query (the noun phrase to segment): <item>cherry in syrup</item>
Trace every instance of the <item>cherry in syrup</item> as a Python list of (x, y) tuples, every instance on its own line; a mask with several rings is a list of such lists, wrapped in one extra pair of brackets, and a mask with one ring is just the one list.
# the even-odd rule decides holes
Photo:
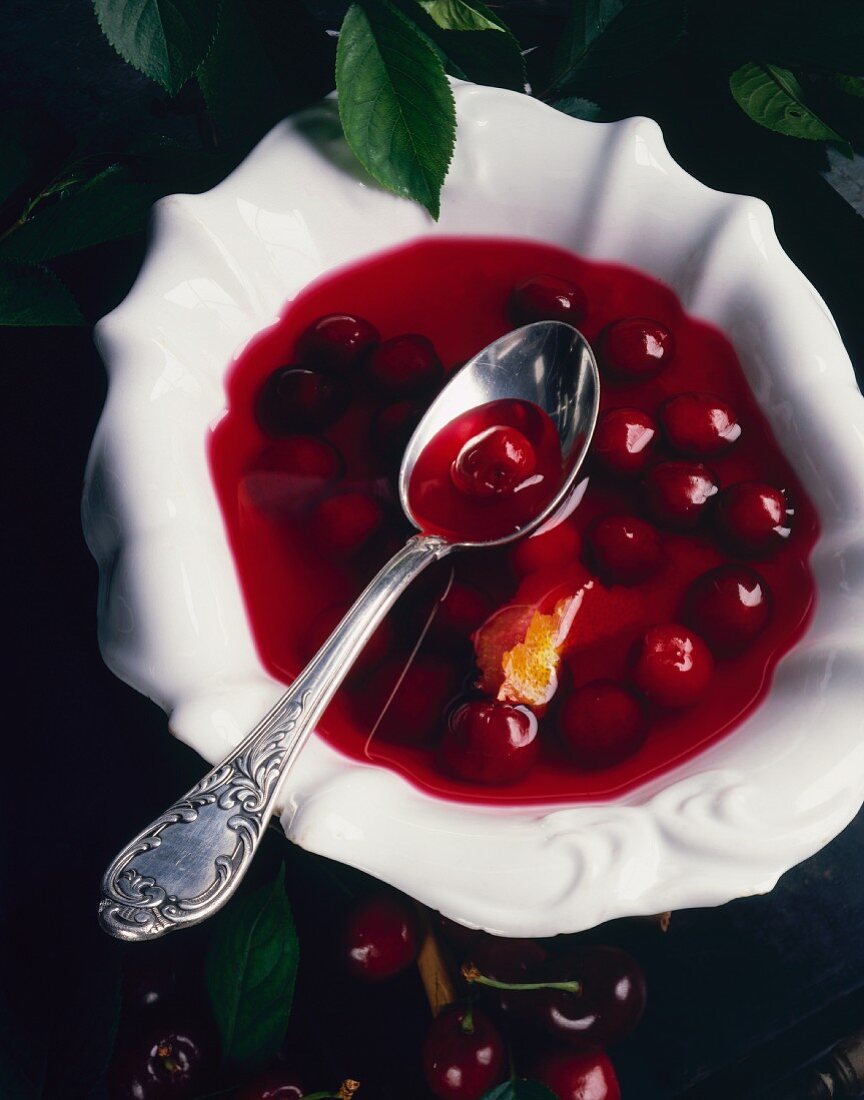
[(490, 700), (478, 700), (462, 704), (450, 714), (441, 742), (440, 755), (443, 767), (458, 778), (483, 784), (511, 783), (524, 776), (536, 761), (539, 749), (537, 719), (528, 708)]

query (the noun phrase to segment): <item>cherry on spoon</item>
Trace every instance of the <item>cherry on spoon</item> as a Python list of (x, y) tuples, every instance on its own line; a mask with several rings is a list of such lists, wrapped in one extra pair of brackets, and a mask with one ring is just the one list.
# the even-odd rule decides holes
[[(403, 510), (420, 533), (411, 537), (367, 586), (302, 673), (238, 747), (120, 852), (103, 876), (99, 918), (104, 930), (125, 941), (145, 940), (206, 919), (227, 901), (240, 883), (273, 812), (282, 781), (326, 707), (364, 647), (400, 594), (430, 564), (455, 550), (501, 545), (522, 537), (551, 517), (570, 495), (587, 452), (596, 421), (599, 401), (599, 379), (595, 358), (586, 340), (575, 328), (561, 322), (537, 322), (512, 331), (480, 352), (453, 376), (427, 410), (408, 443), (400, 468), (399, 491)], [(562, 461), (561, 485), (543, 508), (519, 527), (491, 540), (459, 541), (424, 532), (409, 502), (409, 483), (418, 458), (437, 433), (469, 410), (504, 399), (536, 404), (551, 420), (559, 436)]]

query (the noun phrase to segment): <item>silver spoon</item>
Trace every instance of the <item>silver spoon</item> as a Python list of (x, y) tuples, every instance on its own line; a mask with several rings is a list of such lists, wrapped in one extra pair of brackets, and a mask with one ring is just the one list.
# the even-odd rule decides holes
[(519, 399), (539, 405), (555, 422), (561, 443), (564, 477), (560, 490), (543, 511), (520, 529), (489, 542), (450, 542), (436, 533), (413, 535), (371, 581), (307, 667), (241, 744), (118, 854), (103, 876), (99, 918), (104, 930), (127, 942), (149, 939), (207, 918), (221, 907), (238, 887), (274, 810), (281, 782), (364, 646), (401, 593), (428, 565), (455, 550), (503, 545), (527, 534), (553, 515), (570, 494), (587, 451), (597, 417), (600, 387), (596, 363), (587, 341), (571, 326), (557, 322), (539, 322), (511, 332), (484, 349), (453, 376), (426, 412), (408, 444), (400, 467), (399, 492), (402, 509), (419, 530), (408, 499), (409, 480), (419, 454), (434, 435), (463, 412), (496, 399)]

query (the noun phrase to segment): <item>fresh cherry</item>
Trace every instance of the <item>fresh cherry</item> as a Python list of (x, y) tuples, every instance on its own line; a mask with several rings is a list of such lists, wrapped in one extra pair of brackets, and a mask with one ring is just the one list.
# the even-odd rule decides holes
[(759, 557), (768, 556), (780, 547), (791, 533), (791, 515), (784, 493), (776, 487), (765, 483), (751, 481), (737, 483), (723, 490), (717, 501), (716, 520), (719, 531), (736, 551), (749, 556)]
[(475, 940), (471, 943), (465, 958), (485, 975), (499, 981), (516, 983), (522, 981), (529, 981), (531, 975), (547, 962), (550, 952), (535, 939), (496, 936), (481, 932), (476, 934)]
[(369, 322), (362, 318), (346, 314), (331, 314), (319, 318), (300, 337), (297, 344), (297, 356), (299, 360), (320, 368), (331, 370), (344, 370), (356, 362), (367, 352), (379, 342), (379, 331)]
[(514, 492), (536, 469), (536, 455), (532, 444), (518, 429), (503, 425), (495, 425), (468, 440), (461, 449), (451, 467), (451, 478), (457, 489), (466, 495), (483, 499)]
[(588, 769), (597, 769), (612, 766), (636, 752), (645, 739), (647, 729), (643, 705), (631, 690), (611, 680), (595, 680), (574, 691), (561, 706), (558, 717), (558, 729), (577, 764)]
[(260, 392), (256, 407), (256, 415), (261, 428), (269, 435), (278, 437), (300, 432), (318, 431), (328, 427), (339, 418), (348, 406), (350, 395), (348, 387), (337, 378), (311, 370), (288, 366), (278, 369), (267, 378)]
[(549, 980), (577, 978), (582, 988), (579, 994), (558, 990), (536, 991), (535, 1019), (548, 1034), (574, 1048), (614, 1045), (631, 1033), (641, 1020), (646, 1005), (646, 985), (643, 970), (630, 954), (617, 947), (604, 945), (588, 945), (569, 949), (559, 956), (551, 957), (541, 970)]
[(706, 690), (713, 674), (713, 659), (710, 651), (700, 636), (687, 627), (679, 624), (670, 623), (656, 626), (646, 631), (635, 647), (632, 675), (634, 684), (650, 701), (663, 707), (676, 709), (686, 707), (696, 702)]
[(674, 344), (671, 332), (658, 322), (644, 318), (628, 318), (609, 325), (601, 334), (600, 349), (602, 362), (612, 375), (628, 381), (642, 381), (652, 377), (669, 364), (674, 354)]
[(669, 442), (674, 449), (686, 455), (701, 456), (713, 456), (724, 451), (739, 439), (742, 430), (732, 407), (714, 394), (699, 392), (685, 392), (677, 395), (665, 402), (660, 411), (660, 421)]
[(539, 749), (536, 717), (528, 708), (492, 701), (478, 700), (462, 704), (450, 714), (440, 747), (440, 759), (447, 771), (461, 779), (490, 785), (513, 782), (523, 777), (536, 761)]
[(621, 1100), (621, 1090), (612, 1064), (608, 1057), (599, 1050), (580, 1052), (554, 1052), (540, 1059), (533, 1070), (533, 1076), (550, 1089), (558, 1100)]
[(505, 1050), (502, 1038), (489, 1017), (479, 1008), (450, 1004), (444, 1008), (430, 1026), (423, 1044), (422, 1055), (424, 1074), (428, 1087), (438, 1100), (478, 1100), (502, 1079), (505, 1066)]
[(409, 441), (424, 412), (423, 407), (415, 402), (407, 400), (387, 405), (378, 412), (373, 419), (370, 434), (370, 440), (374, 448), (381, 457), (391, 462), (400, 462)]
[(593, 440), (593, 454), (599, 466), (609, 472), (621, 475), (637, 474), (644, 470), (652, 454), (658, 438), (657, 425), (651, 416), (637, 408), (617, 408), (604, 413), (598, 421)]
[(367, 544), (381, 528), (384, 516), (382, 506), (375, 498), (364, 492), (356, 490), (350, 490), (327, 497), (318, 503), (312, 515), (312, 528), (319, 545), (328, 552), (337, 555), (351, 555)]
[(120, 1038), (109, 1072), (109, 1090), (112, 1100), (184, 1100), (202, 1092), (214, 1067), (214, 1044), (207, 1030), (189, 1021), (168, 1019), (132, 1028)]
[(517, 285), (512, 292), (509, 301), (508, 310), (511, 321), (518, 326), (546, 320), (577, 324), (583, 319), (587, 309), (587, 298), (581, 288), (566, 280), (550, 275), (537, 275)]
[(765, 628), (770, 618), (771, 606), (770, 592), (764, 579), (752, 569), (740, 565), (726, 564), (713, 569), (699, 577), (691, 586), (687, 595), (685, 619), (696, 627), (716, 652), (733, 653), (754, 640)]
[[(344, 601), (332, 605), (324, 609), (312, 620), (304, 639), (306, 662), (310, 661), (318, 652), (351, 606), (351, 601)], [(394, 631), (391, 619), (386, 617), (374, 632), (357, 659), (352, 669), (353, 674), (362, 675), (383, 661), (392, 647), (394, 638)]]
[(425, 742), (439, 725), (441, 713), (445, 712), (458, 687), (456, 672), (452, 663), (443, 657), (423, 654), (415, 657), (406, 670), (404, 659), (393, 657), (384, 662), (365, 687), (358, 704), (361, 715), (370, 732), (374, 729), (374, 737), (393, 743), (416, 745)]
[(371, 983), (391, 978), (408, 968), (415, 960), (419, 951), (422, 935), (421, 924), (415, 907), (407, 898), (394, 891), (378, 891), (355, 904), (347, 916), (343, 940), (343, 954), (348, 971), (354, 977)]
[(294, 1071), (286, 1066), (278, 1066), (259, 1074), (241, 1088), (234, 1096), (232, 1100), (303, 1100), (307, 1095), (307, 1090), (305, 1085)]
[(701, 519), (707, 506), (718, 491), (717, 481), (713, 473), (703, 464), (684, 461), (672, 461), (659, 464), (649, 470), (644, 480), (646, 506), (656, 521), (674, 529), (689, 529), (695, 527)]
[(592, 559), (602, 580), (607, 583), (636, 584), (656, 573), (662, 563), (662, 545), (657, 530), (645, 521), (631, 515), (616, 515), (601, 517), (593, 523), (587, 533), (587, 541)]
[(427, 337), (414, 333), (400, 335), (381, 344), (372, 353), (368, 362), (368, 374), (381, 390), (399, 396), (412, 396), (434, 389), (443, 379), (443, 366), (431, 342)]
[(643, 1016), (646, 1000), (646, 988), (643, 970), (631, 955), (617, 947), (602, 945), (580, 945), (548, 958), (535, 967), (527, 968), (517, 975), (495, 975), (476, 965), (463, 966), (462, 974), (470, 981), (482, 987), (502, 990), (507, 1018), (544, 1033), (573, 1048), (581, 1049), (617, 1043), (633, 1031)]
[(574, 523), (565, 520), (548, 529), (540, 531), (528, 537), (517, 541), (511, 553), (510, 561), (517, 574), (524, 576), (542, 569), (563, 565), (578, 559), (581, 549), (581, 535)]

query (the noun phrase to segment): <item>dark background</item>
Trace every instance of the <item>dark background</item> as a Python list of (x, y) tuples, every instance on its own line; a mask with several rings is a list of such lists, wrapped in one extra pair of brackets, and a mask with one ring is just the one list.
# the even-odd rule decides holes
[[(119, 847), (199, 774), (200, 761), (168, 737), (164, 714), (107, 673), (95, 644), (96, 569), (82, 541), (78, 509), (83, 467), (105, 393), (105, 378), (87, 330), (2, 330), (3, 612), (5, 646), (2, 879), (0, 889), (4, 1063), (0, 1099), (40, 1094), (22, 1082), (43, 1082), (46, 1096), (103, 1096), (104, 1032), (115, 1005), (117, 969), (129, 951), (98, 932), (95, 919), (99, 875)], [(787, 1078), (846, 1033), (864, 1025), (864, 883), (860, 858), (864, 819), (860, 817), (819, 855), (785, 875), (774, 893), (710, 910), (677, 912), (666, 934), (649, 924), (617, 921), (602, 937), (634, 946), (648, 973), (652, 999), (647, 1020), (618, 1059), (627, 1099), (794, 1096)], [(720, 189), (759, 195), (771, 203), (780, 241), (828, 302), (858, 369), (864, 366), (864, 219), (854, 205), (864, 189), (861, 158), (828, 174), (823, 151), (770, 137), (771, 158), (763, 156), (766, 137), (684, 59), (670, 63), (640, 85), (635, 110), (659, 118), (673, 155), (695, 176)], [(7, 1), (0, 52), (0, 105), (36, 105), (72, 132), (85, 128), (106, 151), (133, 131), (194, 138), (195, 115), (177, 111), (154, 85), (122, 63), (102, 38), (86, 0), (40, 4)], [(124, 296), (144, 245), (133, 239), (70, 260), (65, 274), (94, 318)], [(513, 17), (525, 45), (555, 23), (554, 9), (515, 6)], [(696, 125), (669, 108), (673, 93), (693, 100)]]

